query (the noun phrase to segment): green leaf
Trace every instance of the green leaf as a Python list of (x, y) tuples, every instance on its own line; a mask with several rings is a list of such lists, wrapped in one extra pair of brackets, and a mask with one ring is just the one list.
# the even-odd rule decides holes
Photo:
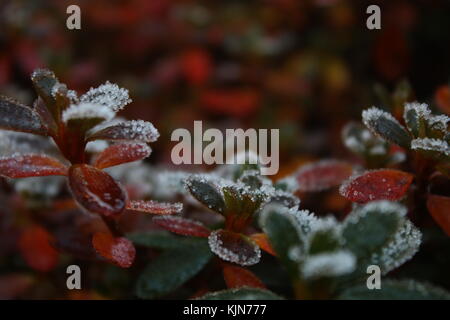
[(364, 285), (357, 286), (347, 289), (340, 294), (338, 298), (342, 300), (419, 300), (450, 300), (450, 293), (442, 289), (426, 283), (422, 283), (411, 280), (385, 280), (381, 282), (381, 289), (374, 289), (370, 290)]
[(309, 254), (316, 254), (335, 251), (341, 247), (341, 241), (338, 234), (336, 233), (334, 228), (330, 228), (328, 229), (324, 229), (318, 230), (311, 235), (309, 239)]
[(304, 241), (299, 233), (299, 229), (295, 220), (294, 217), (285, 212), (285, 208), (279, 205), (273, 204), (266, 206), (261, 214), (261, 218), (260, 223), (261, 227), (268, 236), (270, 243), (277, 254), (278, 257), (287, 269), (290, 275), (295, 278), (298, 274), (298, 262), (293, 260), (290, 255), (292, 249), (299, 248), (304, 255), (305, 246)]
[(178, 236), (168, 232), (162, 231), (157, 231), (153, 232), (139, 232), (128, 234), (127, 237), (130, 240), (136, 245), (160, 249), (173, 249), (184, 248), (192, 246), (197, 246), (202, 243), (206, 243), (208, 240), (204, 239), (190, 237)]
[(362, 207), (355, 210), (344, 220), (342, 234), (346, 242), (346, 246), (359, 258), (368, 258), (373, 252), (381, 249), (391, 238), (396, 232), (401, 224), (403, 215), (405, 214), (405, 209), (396, 203), (384, 201), (372, 202)]
[(22, 132), (32, 133), (42, 135), (46, 135), (46, 129), (39, 116), (34, 110), (26, 106), (4, 96), (0, 96), (0, 128), (3, 129)]
[(260, 289), (245, 287), (240, 287), (242, 288), (225, 290), (209, 293), (203, 296), (198, 298), (198, 300), (283, 300), (283, 298), (268, 290)]
[(194, 175), (189, 177), (186, 181), (187, 188), (194, 198), (196, 199), (210, 209), (219, 213), (224, 213), (225, 204), (224, 199), (222, 195), (219, 191), (211, 182), (206, 180), (206, 178), (202, 176), (198, 176)]
[(254, 192), (240, 187), (236, 185), (231, 185), (222, 188), (223, 193), (225, 202), (225, 215), (231, 214), (241, 216), (250, 216), (258, 210), (263, 202), (264, 196), (263, 194), (257, 191)]
[(411, 138), (405, 128), (390, 114), (377, 108), (373, 107), (363, 111), (362, 115), (363, 121), (367, 128), (375, 134), (380, 136), (386, 140), (394, 143), (405, 148), (409, 148), (410, 144)]
[(204, 242), (196, 246), (187, 246), (183, 248), (172, 249), (165, 251), (146, 267), (142, 274), (139, 276), (136, 287), (136, 294), (139, 298), (146, 299), (154, 299), (165, 295), (175, 290), (202, 270), (212, 257), (212, 254), (206, 242)]

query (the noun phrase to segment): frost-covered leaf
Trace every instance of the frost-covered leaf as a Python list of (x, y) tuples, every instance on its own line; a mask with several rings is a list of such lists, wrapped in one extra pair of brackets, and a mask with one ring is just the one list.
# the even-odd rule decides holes
[(436, 104), (440, 109), (443, 112), (449, 115), (450, 115), (450, 86), (448, 85), (442, 85), (436, 90), (434, 99), (435, 99)]
[(402, 224), (388, 244), (384, 246), (380, 252), (373, 252), (370, 263), (378, 265), (381, 269), (383, 274), (386, 274), (400, 266), (413, 257), (419, 249), (421, 243), (422, 237), (421, 233), (410, 221), (405, 219)]
[(265, 286), (261, 280), (254, 274), (250, 271), (241, 267), (226, 263), (223, 263), (223, 274), (225, 282), (228, 288), (232, 289), (246, 286), (244, 287), (260, 288), (265, 289)]
[(345, 240), (345, 246), (355, 254), (358, 260), (358, 272), (363, 273), (369, 264), (376, 264), (380, 266), (383, 274), (385, 274), (411, 258), (417, 251), (421, 241), (421, 234), (409, 221), (404, 218), (406, 214), (406, 209), (402, 206), (396, 203), (387, 201), (376, 201), (368, 204), (351, 212), (343, 222), (342, 233)]
[(181, 212), (183, 208), (182, 203), (166, 203), (150, 200), (147, 201), (143, 200), (132, 200), (127, 203), (126, 209), (143, 212), (160, 215), (176, 214)]
[(363, 121), (367, 128), (375, 134), (380, 136), (384, 139), (392, 142), (400, 146), (405, 148), (409, 148), (410, 143), (411, 139), (408, 133), (402, 125), (390, 114), (375, 107), (373, 107), (363, 111), (362, 115)]
[(42, 135), (47, 135), (47, 130), (40, 117), (34, 110), (26, 106), (4, 96), (0, 96), (0, 129), (3, 129), (30, 133)]
[(141, 274), (138, 279), (136, 287), (136, 294), (139, 298), (146, 299), (152, 299), (163, 296), (175, 290), (202, 270), (210, 260), (212, 255), (206, 242), (201, 242), (195, 246), (164, 251), (161, 255), (151, 262)]
[(445, 138), (449, 131), (448, 132), (448, 128), (450, 121), (450, 117), (449, 117), (445, 115), (431, 115), (427, 120), (427, 136), (431, 138), (435, 138), (440, 139)]
[(159, 137), (159, 131), (155, 128), (151, 122), (140, 120), (133, 120), (119, 123), (115, 125), (107, 127), (90, 135), (88, 139), (90, 141), (101, 139), (104, 140), (131, 140), (140, 141), (146, 143), (155, 142)]
[(56, 109), (55, 99), (52, 93), (54, 86), (59, 83), (58, 80), (53, 72), (47, 69), (37, 69), (32, 73), (31, 77), (34, 87), (37, 93), (42, 99), (49, 108), (54, 116), (56, 116), (58, 111)]
[(276, 254), (274, 250), (270, 244), (268, 237), (265, 233), (255, 233), (250, 236), (250, 237), (260, 248), (270, 254), (275, 256)]
[(69, 185), (73, 195), (78, 204), (89, 212), (91, 212), (107, 216), (120, 214), (125, 208), (127, 201), (127, 195), (122, 186), (115, 181), (111, 176), (104, 172), (89, 165), (82, 164), (72, 166), (69, 170)]
[(354, 271), (356, 264), (356, 258), (349, 250), (337, 250), (335, 251), (322, 253), (311, 255), (307, 258), (302, 266), (302, 275), (304, 279), (311, 280), (323, 277), (334, 277), (344, 275)]
[(135, 248), (131, 241), (126, 238), (122, 237), (114, 238), (110, 233), (104, 232), (98, 232), (93, 235), (92, 242), (94, 248), (99, 255), (116, 265), (123, 268), (129, 268), (133, 264), (136, 252)]
[(341, 237), (340, 230), (337, 226), (337, 223), (331, 223), (329, 224), (323, 224), (321, 227), (314, 230), (309, 234), (307, 239), (308, 245), (308, 253), (311, 255), (315, 255), (320, 254), (326, 252), (335, 252), (341, 247), (342, 243)]
[(191, 175), (186, 181), (186, 186), (192, 196), (203, 204), (210, 209), (219, 213), (223, 213), (225, 206), (224, 199), (221, 193), (215, 185), (209, 180), (207, 176), (199, 175)]
[(304, 255), (305, 246), (304, 241), (299, 232), (299, 227), (294, 217), (283, 206), (270, 204), (264, 208), (261, 213), (260, 226), (268, 236), (272, 247), (291, 275), (295, 276), (298, 272), (297, 261), (294, 261), (291, 256), (292, 250), (300, 250), (300, 256)]
[(241, 234), (226, 230), (221, 229), (211, 232), (208, 238), (208, 241), (211, 251), (217, 255), (223, 260), (235, 263), (243, 266), (247, 266), (256, 264), (259, 262), (261, 255), (260, 249), (254, 241), (247, 237)]
[(119, 143), (111, 146), (107, 148), (98, 155), (95, 159), (94, 166), (100, 169), (102, 169), (130, 162), (141, 160), (147, 157), (151, 154), (151, 148), (147, 144), (143, 143)]
[(201, 223), (200, 222), (178, 216), (167, 215), (167, 216), (154, 217), (153, 222), (167, 230), (174, 233), (187, 236), (204, 237), (208, 237), (211, 232), (208, 228)]
[(203, 296), (198, 298), (198, 300), (282, 300), (283, 298), (268, 290), (252, 288), (243, 287), (243, 288), (225, 290), (209, 293)]
[(342, 300), (450, 300), (450, 293), (438, 287), (426, 283), (422, 283), (411, 280), (383, 280), (380, 290), (369, 290), (366, 285), (361, 285), (349, 288), (343, 291), (338, 298)]
[(318, 162), (302, 166), (295, 175), (298, 183), (298, 190), (303, 191), (319, 191), (330, 188), (334, 186), (339, 185), (352, 174), (353, 170), (351, 165), (345, 162), (334, 160), (324, 160)]
[(169, 249), (186, 248), (198, 246), (201, 241), (206, 243), (206, 239), (202, 238), (188, 237), (179, 236), (165, 231), (153, 231), (151, 232), (138, 232), (132, 233), (127, 235), (127, 238), (132, 241), (135, 245), (154, 248), (161, 249)]
[(19, 154), (13, 156), (0, 158), (0, 176), (5, 176), (11, 178), (36, 177), (38, 176), (65, 175), (67, 174), (67, 167), (56, 159), (45, 155), (35, 154), (27, 154), (23, 155)]
[(116, 112), (122, 109), (127, 105), (133, 101), (129, 97), (128, 89), (120, 88), (118, 85), (107, 82), (106, 83), (96, 88), (92, 88), (86, 93), (80, 97), (80, 102), (84, 103), (88, 103), (96, 105), (100, 107), (106, 107), (115, 113)]
[(427, 155), (436, 156), (445, 155), (446, 157), (450, 157), (450, 146), (445, 140), (429, 138), (425, 138), (421, 139), (415, 139), (411, 141), (411, 149), (419, 151)]
[(408, 129), (412, 133), (414, 137), (419, 137), (425, 134), (426, 125), (426, 121), (429, 117), (432, 111), (429, 109), (427, 104), (423, 103), (414, 102), (412, 103), (406, 103), (404, 108), (404, 112), (403, 116)]
[(54, 240), (52, 235), (42, 227), (35, 225), (24, 230), (20, 236), (18, 243), (19, 249), (22, 256), (28, 265), (35, 270), (42, 272), (48, 272), (54, 269), (58, 262), (58, 253), (52, 245)]
[(406, 193), (413, 180), (413, 176), (410, 174), (402, 171), (390, 169), (381, 169), (379, 170), (367, 171), (360, 175), (353, 176), (341, 185), (340, 190), (341, 195), (353, 202), (362, 203), (377, 200), (400, 200)]

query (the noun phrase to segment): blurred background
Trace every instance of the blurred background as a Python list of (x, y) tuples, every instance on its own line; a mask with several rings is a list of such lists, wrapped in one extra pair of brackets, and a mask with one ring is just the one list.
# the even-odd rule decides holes
[[(154, 151), (148, 162), (170, 166), (171, 132), (177, 128), (193, 128), (193, 120), (203, 120), (204, 127), (227, 128), (280, 128), (280, 177), (289, 172), (305, 161), (327, 157), (346, 158), (350, 156), (341, 142), (341, 128), (350, 120), (360, 121), (361, 110), (373, 105), (388, 108), (387, 100), (407, 86), (418, 101), (430, 103), (434, 109), (438, 88), (448, 88), (450, 72), (450, 0), (388, 0), (384, 1), (316, 0), (221, 0), (196, 1), (189, 0), (0, 0), (0, 94), (11, 96), (29, 105), (35, 98), (29, 75), (36, 67), (45, 67), (53, 70), (60, 80), (81, 93), (108, 80), (128, 89), (134, 102), (119, 114), (130, 119), (150, 120), (162, 135), (152, 147)], [(377, 3), (381, 8), (382, 30), (367, 30), (366, 25), (366, 7)], [(81, 30), (66, 29), (67, 7), (73, 3), (81, 7)], [(323, 210), (338, 210), (349, 205), (334, 197)], [(6, 236), (1, 242), (0, 249), (9, 247)], [(123, 279), (114, 274), (113, 279)]]

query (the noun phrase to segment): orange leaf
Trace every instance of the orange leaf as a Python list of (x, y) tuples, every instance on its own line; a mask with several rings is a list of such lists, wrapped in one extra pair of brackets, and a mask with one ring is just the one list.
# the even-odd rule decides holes
[(437, 89), (435, 93), (435, 98), (434, 96), (437, 105), (441, 110), (443, 112), (450, 115), (450, 86), (444, 85)]
[(0, 158), (0, 175), (12, 178), (34, 177), (39, 176), (62, 175), (67, 175), (67, 167), (57, 160), (49, 156), (36, 154), (25, 154), (23, 155), (17, 155), (10, 157)]
[(208, 237), (211, 232), (208, 228), (201, 223), (197, 221), (177, 216), (173, 216), (167, 215), (169, 216), (165, 216), (155, 217), (153, 220), (156, 224), (171, 232), (178, 234), (187, 236), (204, 237)]
[(18, 243), (21, 254), (28, 265), (37, 271), (46, 272), (50, 271), (55, 268), (58, 262), (58, 252), (52, 247), (53, 237), (43, 228), (39, 226), (33, 226), (26, 229), (21, 235)]
[(340, 192), (344, 197), (353, 202), (362, 203), (378, 200), (390, 200), (395, 201), (401, 199), (406, 193), (413, 179), (413, 175), (402, 171), (390, 169), (382, 169), (380, 170), (368, 171), (360, 175), (351, 178), (340, 187)]
[(256, 288), (260, 288), (265, 289), (266, 287), (258, 277), (250, 271), (241, 267), (235, 266), (224, 262), (223, 267), (223, 273), (225, 282), (228, 288), (232, 289), (233, 288), (237, 288), (245, 286)]
[(276, 254), (269, 242), (267, 235), (263, 233), (254, 233), (256, 234), (252, 234), (250, 237), (261, 249), (274, 256), (276, 256)]
[(438, 195), (429, 194), (427, 200), (427, 206), (428, 210), (434, 219), (441, 228), (445, 231), (448, 236), (450, 236), (450, 197)]
[(143, 143), (118, 143), (120, 144), (115, 144), (109, 147), (99, 154), (95, 161), (94, 166), (100, 169), (106, 168), (118, 165), (143, 159), (147, 157), (151, 154), (151, 148), (147, 144)]
[(131, 266), (134, 260), (136, 251), (134, 246), (131, 241), (123, 237), (115, 238), (109, 233), (105, 232), (98, 232), (94, 234), (92, 241), (94, 248), (97, 252), (99, 254), (106, 259), (116, 265), (123, 268), (127, 268)]
[(107, 216), (120, 214), (125, 208), (127, 201), (127, 196), (123, 188), (108, 174), (91, 166), (83, 164), (72, 166), (69, 170), (69, 185), (74, 197), (80, 206), (86, 209), (87, 211)]

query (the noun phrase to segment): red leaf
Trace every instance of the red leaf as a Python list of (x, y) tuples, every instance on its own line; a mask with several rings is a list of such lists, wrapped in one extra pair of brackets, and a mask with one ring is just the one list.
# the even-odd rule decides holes
[(211, 59), (209, 55), (204, 50), (200, 49), (191, 49), (183, 54), (181, 60), (181, 66), (184, 74), (187, 79), (191, 84), (196, 85), (202, 85), (207, 81), (212, 69)]
[(109, 261), (120, 267), (124, 268), (128, 268), (133, 264), (136, 252), (135, 248), (131, 241), (123, 237), (115, 238), (109, 233), (105, 232), (98, 232), (94, 234), (92, 241), (95, 250), (103, 257)]
[(107, 216), (120, 214), (125, 208), (127, 201), (127, 197), (126, 193), (120, 184), (115, 181), (111, 176), (104, 172), (86, 164), (73, 165), (69, 170), (69, 185), (75, 199), (81, 207), (85, 208), (87, 211), (96, 213)]
[(448, 236), (450, 236), (450, 197), (438, 195), (429, 194), (427, 200), (427, 206), (428, 210), (433, 218), (440, 227), (445, 231)]
[(208, 110), (243, 118), (257, 110), (260, 104), (260, 96), (256, 91), (243, 89), (236, 89), (230, 90), (216, 89), (214, 90), (210, 90), (204, 93), (201, 98), (201, 105)]
[(133, 200), (127, 203), (127, 209), (137, 211), (149, 213), (153, 214), (166, 215), (180, 213), (183, 207), (182, 203), (164, 203), (156, 201)]
[(46, 272), (50, 271), (55, 268), (58, 262), (58, 253), (51, 244), (53, 241), (53, 237), (43, 228), (39, 226), (33, 226), (23, 231), (18, 242), (21, 254), (28, 265), (37, 271)]
[(131, 162), (143, 159), (149, 156), (151, 152), (151, 148), (147, 144), (143, 143), (123, 143), (119, 144), (115, 144), (106, 149), (102, 152), (98, 156), (95, 161), (94, 166), (101, 169), (129, 162)]
[(223, 263), (223, 273), (225, 282), (228, 288), (232, 289), (241, 287), (246, 286), (256, 288), (260, 288), (264, 289), (266, 288), (262, 281), (255, 275), (250, 271), (241, 267), (232, 265), (228, 263)]
[(364, 203), (377, 200), (390, 200), (395, 201), (401, 199), (406, 193), (413, 179), (413, 175), (402, 171), (390, 169), (382, 169), (380, 170), (368, 171), (358, 176), (351, 178), (340, 187), (340, 192), (344, 197), (353, 202)]
[(254, 235), (253, 233), (250, 237), (261, 249), (274, 256), (276, 256), (276, 254), (269, 242), (267, 235), (263, 233), (255, 233)]
[(155, 217), (153, 220), (156, 224), (171, 232), (178, 234), (187, 236), (204, 237), (208, 237), (211, 232), (208, 228), (201, 223), (197, 221), (177, 216), (163, 216), (159, 217)]
[(33, 154), (26, 154), (22, 155), (17, 155), (10, 157), (0, 158), (0, 175), (12, 178), (34, 177), (39, 176), (62, 175), (67, 175), (67, 167), (56, 159), (45, 155)]
[(38, 114), (32, 109), (13, 100), (3, 96), (0, 96), (0, 128), (8, 130), (31, 133), (42, 135), (46, 135), (47, 131), (40, 118)]
[(348, 163), (335, 160), (326, 160), (302, 166), (296, 174), (297, 181), (300, 191), (319, 191), (339, 185), (352, 174), (353, 170), (352, 166)]
[(253, 265), (259, 262), (261, 253), (259, 248), (253, 240), (242, 234), (222, 229), (211, 232), (208, 238), (208, 242), (212, 252), (219, 256), (223, 260), (242, 265)]

